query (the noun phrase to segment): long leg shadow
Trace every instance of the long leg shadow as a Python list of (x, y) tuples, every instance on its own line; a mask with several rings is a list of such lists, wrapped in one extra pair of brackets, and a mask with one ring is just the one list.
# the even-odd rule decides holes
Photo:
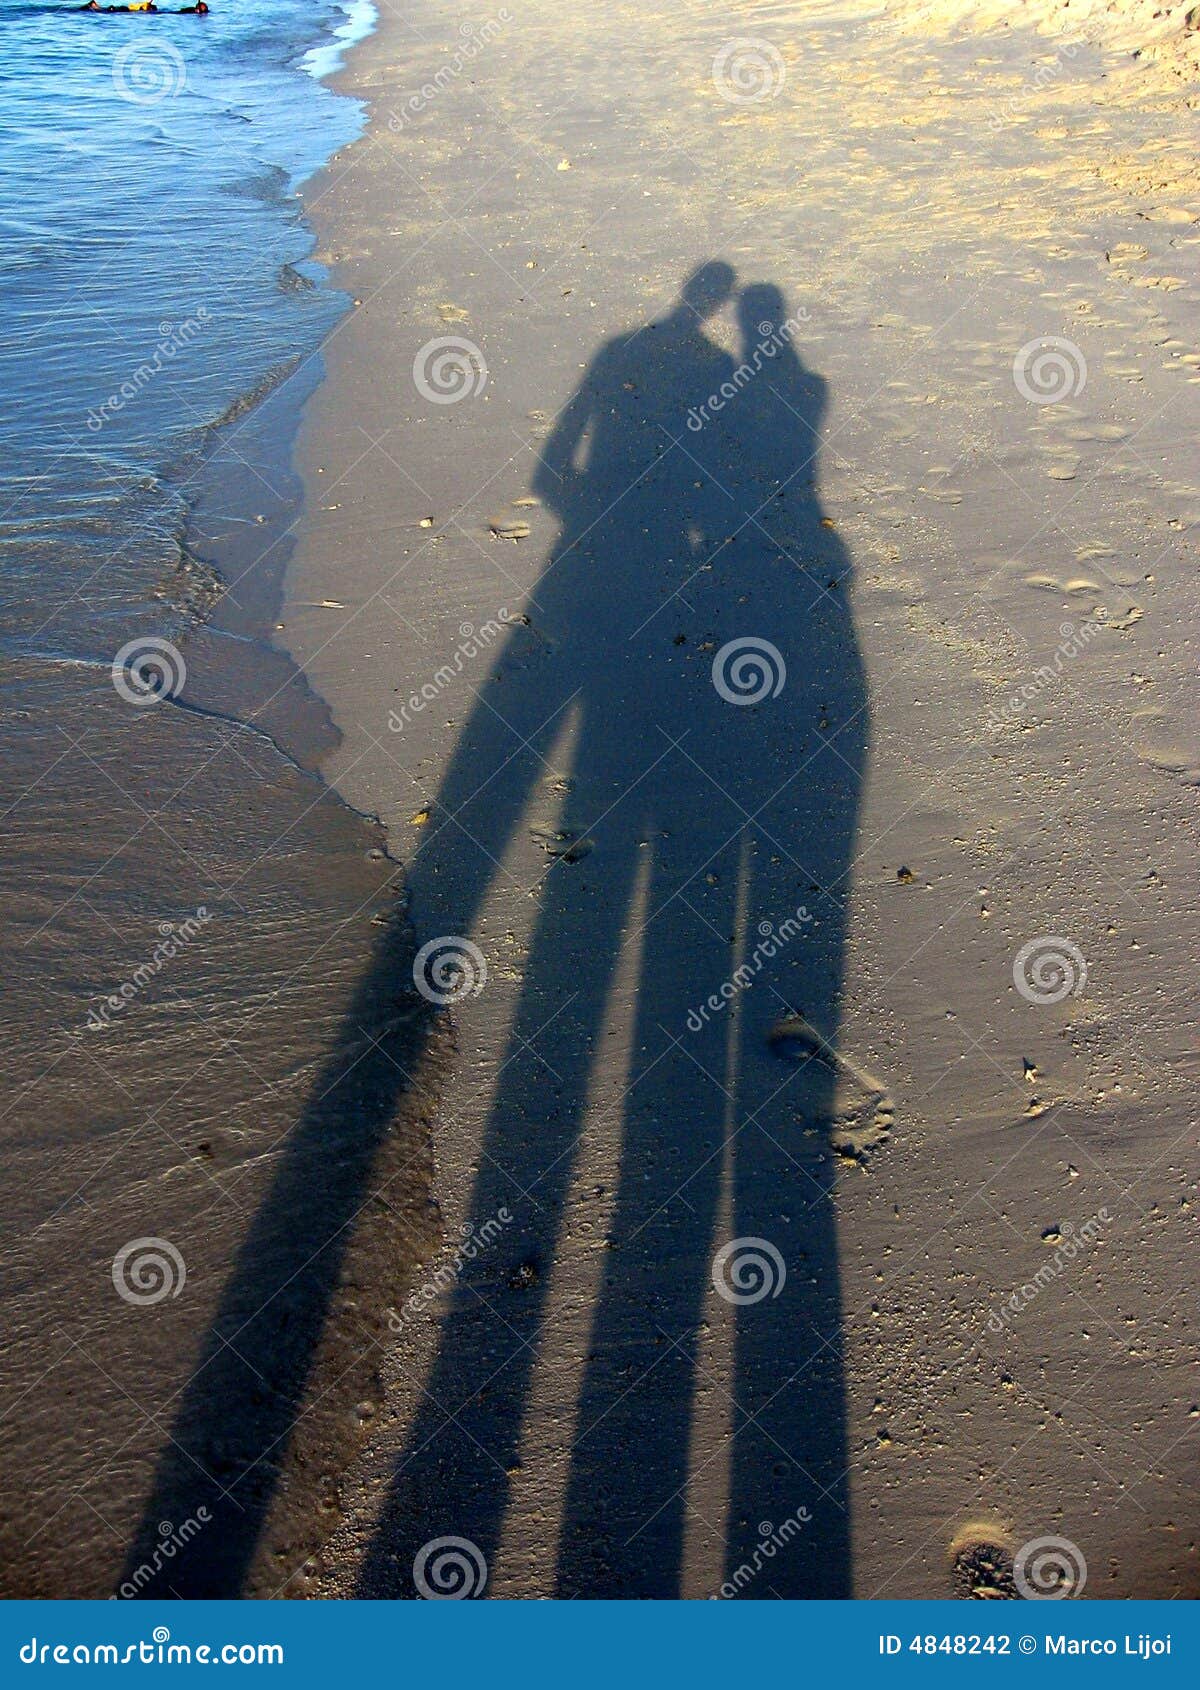
[[(579, 843), (545, 877), (509, 1049), (490, 1105), (469, 1212), (479, 1224), (504, 1208), (516, 1222), (464, 1269), (441, 1322), (436, 1356), (361, 1575), (360, 1595), (413, 1595), (413, 1557), (432, 1537), (465, 1536), (490, 1563), (501, 1545), (536, 1364), (577, 1359), (556, 1354), (549, 1285), (575, 1212), (578, 1153), (609, 1015), (625, 1007), (634, 1018), (633, 1057), (616, 1116), (618, 1168), (573, 1430), (563, 1438), (558, 1581), (560, 1595), (678, 1595), (697, 1486), (723, 1516), (714, 1524), (735, 1587), (766, 1521), (806, 1518), (751, 1595), (848, 1595), (849, 1551), (840, 1319), (829, 1128), (839, 1102), (828, 1065), (787, 1062), (767, 1035), (782, 1015), (802, 1015), (833, 1046), (840, 1016), (845, 902), (866, 744), (866, 698), (849, 603), (849, 565), (814, 492), (825, 385), (801, 364), (781, 295), (761, 286), (740, 295), (741, 361), (729, 357), (704, 329), (733, 293), (733, 272), (714, 263), (690, 277), (672, 314), (602, 347), (547, 445), (534, 488), (561, 519), (561, 538), (533, 595), (537, 633), (516, 627), (476, 698), (409, 877), (421, 933), (469, 934), (499, 863), (570, 726), (560, 831)], [(346, 1236), (370, 1189), (381, 1143), (431, 1028), (417, 1000), (398, 1018), (395, 991), (411, 983), (412, 944), (398, 929), (383, 942), (245, 1248), (182, 1409), (130, 1565), (202, 1487), (192, 1460), (222, 1480), (236, 1503), (170, 1570), (178, 1594), (235, 1594), (253, 1556), (342, 1268)], [(762, 1297), (716, 1281), (746, 1243), (766, 1244), (776, 1281)], [(723, 1416), (729, 1437), (706, 1479), (694, 1452), (699, 1394)], [(220, 1427), (226, 1419), (251, 1430), (249, 1472), (220, 1472)], [(715, 1373), (704, 1335), (727, 1306), (733, 1362)], [(632, 944), (640, 958), (633, 1003), (618, 1001), (616, 966)]]
[[(241, 1591), (260, 1537), (342, 1273), (355, 1222), (371, 1187), (372, 1174), (395, 1112), (398, 1073), (413, 1071), (428, 1036), (429, 1006), (416, 992), (406, 993), (397, 1007), (397, 982), (411, 981), (412, 944), (400, 924), (384, 940), (346, 1018), (343, 1033), (283, 1154), (278, 1172), (248, 1231), (196, 1368), (184, 1391), (141, 1525), (127, 1556), (120, 1587), (142, 1596), (230, 1597)], [(204, 1521), (204, 1527), (162, 1562), (160, 1521)]]
[[(440, 1016), (415, 986), (416, 943), (407, 917), (399, 917), (385, 930), (303, 1112), (282, 1154), (278, 1171), (242, 1246), (198, 1361), (180, 1401), (137, 1534), (127, 1554), (119, 1587), (146, 1597), (228, 1598), (241, 1593), (260, 1541), (357, 1229), (380, 1225), (380, 1216), (364, 1213), (379, 1183), (380, 1160), (406, 1096), (415, 1088)], [(554, 726), (520, 718), (521, 744), (498, 715), (482, 713), (454, 760), (445, 788), (459, 799), (456, 823), (446, 823), (439, 845), (461, 865), (455, 881), (468, 928), (493, 866), (480, 854), (461, 855), (449, 835), (486, 807), (497, 838), (511, 829), (537, 748)], [(205, 1521), (205, 1525), (162, 1563), (160, 1521)]]

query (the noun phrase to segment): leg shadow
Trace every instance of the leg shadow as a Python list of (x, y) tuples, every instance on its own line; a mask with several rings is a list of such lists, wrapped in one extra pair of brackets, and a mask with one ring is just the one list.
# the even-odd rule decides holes
[[(678, 1595), (696, 1489), (692, 1448), (698, 1389), (727, 1403), (719, 1531), (732, 1577), (764, 1522), (807, 1507), (810, 1519), (755, 1594), (846, 1595), (850, 1586), (831, 1129), (835, 1084), (819, 1064), (780, 1061), (767, 1035), (774, 1017), (795, 1010), (837, 1041), (845, 898), (865, 744), (865, 696), (848, 600), (849, 563), (824, 521), (814, 484), (825, 392), (785, 335), (767, 359), (750, 343), (782, 301), (775, 290), (746, 290), (740, 366), (704, 330), (734, 289), (729, 268), (710, 264), (690, 278), (670, 315), (602, 347), (547, 443), (534, 488), (561, 519), (562, 536), (529, 603), (536, 629), (515, 628), (475, 699), (409, 877), (421, 934), (468, 934), (568, 720), (573, 724), (564, 830), (589, 839), (590, 855), (556, 862), (544, 879), (513, 1031), (488, 1115), (469, 1212), (478, 1226), (505, 1208), (517, 1223), (465, 1270), (442, 1317), (437, 1352), (360, 1577), (363, 1596), (413, 1596), (413, 1557), (430, 1538), (467, 1537), (490, 1562), (500, 1549), (536, 1365), (553, 1361), (547, 1294), (568, 1223), (568, 1197), (619, 959), (639, 943), (632, 1067), (617, 1125), (619, 1180), (568, 1460), (558, 1577), (562, 1595)], [(235, 1595), (253, 1558), (345, 1262), (345, 1239), (371, 1190), (382, 1142), (437, 1019), (411, 994), (413, 945), (399, 929), (384, 940), (247, 1241), (182, 1408), (130, 1564), (143, 1559), (158, 1524), (222, 1482), (221, 1531), (203, 1533), (170, 1571), (178, 1595)], [(733, 1369), (708, 1379), (701, 1350), (715, 1308), (714, 1257), (744, 1239), (769, 1241), (786, 1267), (778, 1295), (734, 1304)], [(749, 700), (729, 651), (747, 641), (780, 667), (780, 686)], [(812, 918), (748, 974), (765, 923), (779, 926), (806, 902)], [(648, 887), (644, 932), (631, 930), (636, 885)], [(222, 1465), (224, 1425), (240, 1426), (236, 1456)], [(715, 995), (718, 1006), (693, 1032), (689, 1017)]]

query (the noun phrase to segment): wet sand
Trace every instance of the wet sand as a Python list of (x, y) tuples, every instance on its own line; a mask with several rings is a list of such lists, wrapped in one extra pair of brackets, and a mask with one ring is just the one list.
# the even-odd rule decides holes
[[(66, 1598), (276, 1591), (330, 1529), (337, 1473), (355, 1456), (380, 1395), (376, 1340), (430, 1229), (421, 1088), (373, 1134), (360, 1125), (374, 1060), (401, 1059), (423, 1023), (423, 999), (364, 987), (363, 965), (383, 932), (399, 957), (408, 940), (402, 890), (379, 823), (349, 809), (316, 772), (339, 736), (326, 708), (272, 637), (300, 490), (290, 459), (298, 410), (320, 376), (319, 345), (349, 304), (323, 285), (294, 185), (359, 130), (359, 108), (325, 89), (299, 62), (311, 45), (328, 65), (338, 9), (264, 0), (196, 21), (165, 18), (145, 53), (120, 44), (140, 20), (88, 19), (33, 5), (6, 12), (3, 386), (8, 400), (0, 485), (0, 704), (6, 752), (0, 786), (4, 1198), (0, 1209), (0, 1595)], [(337, 1198), (369, 1158), (376, 1184), (352, 1213)]]
[[(357, 1451), (380, 1398), (378, 1345), (387, 1312), (430, 1234), (423, 1081), (375, 1135), (360, 1129), (372, 1049), (393, 1060), (416, 1046), (432, 1061), (423, 999), (363, 985), (363, 964), (385, 932), (401, 966), (408, 939), (404, 891), (380, 825), (350, 809), (315, 771), (339, 737), (326, 708), (271, 637), (299, 494), (289, 461), (298, 407), (319, 374), (316, 365), (212, 430), (204, 462), (186, 465), (187, 529), (155, 539), (180, 562), (158, 587), (168, 696), (145, 697), (108, 663), (6, 653), (0, 683), (7, 742), (4, 793), (5, 1150), (7, 1170), (0, 1510), (5, 1596), (273, 1595), (332, 1527), (336, 1476)], [(368, 1157), (373, 1193), (328, 1223), (330, 1200)], [(44, 599), (30, 613), (52, 620)]]
[[(346, 1519), (301, 1593), (423, 1595), (433, 1577), (498, 1596), (1010, 1594), (1022, 1547), (1053, 1535), (1087, 1566), (1090, 1595), (1195, 1594), (1194, 1069), (1184, 1015), (1197, 912), (1187, 841), (1200, 756), (1188, 702), (1194, 652), (1196, 176), (1180, 92), (1090, 45), (1067, 58), (1036, 33), (912, 33), (868, 7), (530, 6), (466, 28), (454, 9), (426, 0), (357, 54), (346, 83), (373, 103), (372, 131), (320, 189), (322, 252), (358, 306), (336, 337), (301, 442), (309, 496), (284, 636), (346, 735), (325, 770), (354, 804), (379, 815), (408, 874), (417, 942), (453, 940), (464, 973), (440, 975), (458, 1048), (431, 1130), (440, 1233), (386, 1346), (383, 1407), (339, 1496)], [(712, 666), (744, 639), (757, 640), (761, 697), (731, 703)], [(783, 319), (797, 326), (719, 406), (707, 402)], [(803, 905), (809, 920), (764, 958), (755, 947)], [(680, 306), (687, 276), (720, 261), (737, 276), (708, 282)]]

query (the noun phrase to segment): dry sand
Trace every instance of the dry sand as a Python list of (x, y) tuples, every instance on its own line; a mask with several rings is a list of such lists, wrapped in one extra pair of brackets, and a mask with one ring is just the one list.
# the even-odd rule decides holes
[(972, 31), (1031, 27), (1059, 42), (1088, 43), (1104, 49), (1118, 65), (1125, 59), (1138, 61), (1140, 70), (1152, 65), (1166, 76), (1193, 82), (1200, 67), (1200, 8), (1187, 0), (1039, 0), (954, 0), (898, 0), (888, 10), (899, 26), (926, 33), (962, 26)]
[[(431, 1136), (443, 1240), (386, 1356), (386, 1403), (339, 1495), (346, 1522), (290, 1593), (414, 1595), (413, 1556), (430, 1538), (466, 1537), (487, 1562), (490, 1595), (709, 1594), (750, 1564), (746, 1595), (932, 1596), (1010, 1590), (1013, 1552), (1046, 1535), (1069, 1539), (1097, 1596), (1197, 1594), (1196, 1056), (1188, 1006), (1198, 920), (1189, 836), (1200, 773), (1195, 707), (1197, 188), (1186, 97), (1094, 33), (1096, 6), (1071, 53), (1029, 27), (1057, 9), (1006, 7), (1005, 28), (978, 33), (855, 4), (523, 6), (464, 21), (458, 7), (422, 0), (357, 53), (345, 82), (373, 103), (371, 134), (329, 170), (312, 202), (326, 255), (358, 308), (335, 338), (302, 444), (311, 498), (284, 635), (347, 736), (327, 771), (354, 803), (379, 815), (410, 872), (417, 940), (467, 936), (486, 960), (487, 985), (451, 1008), (457, 1046)], [(697, 393), (743, 355), (732, 305), (704, 326), (672, 315), (683, 278), (712, 259), (784, 293), (799, 364), (768, 360), (719, 419), (688, 429)], [(709, 670), (725, 642), (769, 640), (788, 669), (781, 692), (745, 709), (719, 700)], [(773, 1243), (789, 1275), (781, 1296), (733, 1305), (713, 1289), (713, 1255), (745, 1234)], [(413, 379), (431, 341), (469, 341), (459, 401), (433, 402)], [(759, 939), (804, 902), (813, 928), (720, 995)]]

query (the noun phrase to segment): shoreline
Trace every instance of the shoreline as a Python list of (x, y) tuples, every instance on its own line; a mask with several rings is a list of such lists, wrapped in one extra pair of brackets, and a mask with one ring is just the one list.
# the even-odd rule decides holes
[[(13, 744), (7, 809), (6, 968), (36, 989), (36, 1012), (7, 1021), (6, 1151), (15, 1177), (5, 1274), (10, 1321), (3, 1434), (8, 1470), (22, 1481), (3, 1496), (6, 1591), (19, 1596), (275, 1593), (324, 1534), (338, 1467), (351, 1459), (378, 1391), (373, 1346), (427, 1225), (419, 1199), (401, 1190), (390, 1208), (323, 1235), (329, 1197), (363, 1148), (338, 1063), (349, 1009), (363, 1035), (394, 1054), (406, 1046), (412, 1012), (363, 988), (362, 968), (383, 927), (404, 946), (403, 903), (379, 823), (355, 810), (320, 776), (319, 763), (338, 739), (326, 708), (274, 639), (284, 565), (302, 496), (292, 459), (298, 417), (320, 374), (319, 347), (304, 370), (269, 369), (160, 476), (179, 526), (168, 536), (180, 559), (144, 610), (170, 660), (169, 687), (179, 698), (133, 709), (100, 662), (8, 653), (0, 693)], [(424, 1156), (420, 1123), (408, 1119), (372, 1145), (381, 1179)], [(312, 288), (311, 230), (298, 253), (285, 230), (281, 288)], [(282, 188), (249, 172), (246, 191), (278, 199)], [(48, 723), (64, 735), (60, 756), (46, 758)], [(301, 1399), (309, 1408), (294, 1432), (289, 1419)], [(348, 1315), (346, 1280), (360, 1285)]]
[[(216, 640), (219, 659), (200, 672), (196, 707), (263, 733), (305, 772), (320, 778), (320, 763), (339, 741), (325, 703), (314, 693), (277, 639), (287, 568), (307, 497), (294, 460), (303, 411), (324, 378), (323, 349), (327, 335), (302, 355), (297, 367), (268, 370), (255, 390), (237, 398), (227, 414), (212, 424), (203, 454), (209, 465), (223, 458), (219, 476), (211, 468), (188, 475), (194, 489), (181, 542), (182, 556), (201, 559), (214, 576), (213, 602), (188, 632), (188, 645)], [(379, 19), (373, 0), (344, 0), (345, 21), (296, 60), (293, 69), (339, 94), (334, 84), (349, 54), (374, 33)], [(342, 307), (329, 333), (335, 336), (353, 307), (316, 258), (317, 236), (308, 217), (308, 186), (366, 134), (368, 119), (364, 113), (361, 132), (290, 184), (287, 197), (300, 205), (296, 222), (310, 237), (309, 252), (289, 269), (294, 289), (317, 288)]]
[[(365, 963), (373, 951), (399, 959), (412, 951), (404, 891), (379, 818), (354, 806), (324, 775), (323, 766), (342, 741), (328, 708), (279, 640), (287, 572), (309, 496), (296, 470), (297, 443), (305, 412), (324, 379), (325, 347), (354, 309), (317, 254), (310, 198), (349, 149), (367, 139), (369, 117), (359, 133), (293, 186), (299, 222), (313, 241), (297, 280), (345, 300), (339, 320), (296, 370), (213, 427), (210, 457), (225, 459), (221, 474), (201, 478), (184, 537), (220, 582), (216, 603), (180, 644), (201, 657), (181, 705), (234, 730), (260, 734), (314, 792), (301, 817), (320, 814), (343, 910), (310, 958), (327, 959), (332, 938), (343, 953), (349, 995), (343, 1009), (334, 999), (308, 1030), (319, 1058), (302, 1104), (276, 1144), (271, 1179), (261, 1187), (189, 1385), (181, 1395), (142, 1524), (126, 1553), (119, 1595), (276, 1596), (303, 1593), (336, 1514), (335, 1491), (381, 1398), (375, 1355), (388, 1308), (407, 1291), (425, 1225), (424, 1182), (409, 1178), (389, 1198), (385, 1215), (359, 1182), (362, 1157), (380, 1195), (424, 1158), (422, 1117), (440, 1038), (425, 1029), (424, 1004), (398, 1005), (390, 989), (382, 996)], [(379, 12), (370, 0), (357, 0), (326, 43), (310, 49), (295, 67), (339, 93), (350, 60), (378, 30)], [(371, 1084), (362, 1043), (387, 1062), (413, 1062), (412, 1104), (369, 1127), (366, 1122)], [(159, 1556), (160, 1516), (203, 1524), (167, 1561)], [(288, 1408), (260, 1401), (263, 1368)], [(233, 1471), (230, 1497), (197, 1472)], [(255, 531), (237, 531), (253, 509)], [(240, 437), (231, 462), (230, 433)]]

